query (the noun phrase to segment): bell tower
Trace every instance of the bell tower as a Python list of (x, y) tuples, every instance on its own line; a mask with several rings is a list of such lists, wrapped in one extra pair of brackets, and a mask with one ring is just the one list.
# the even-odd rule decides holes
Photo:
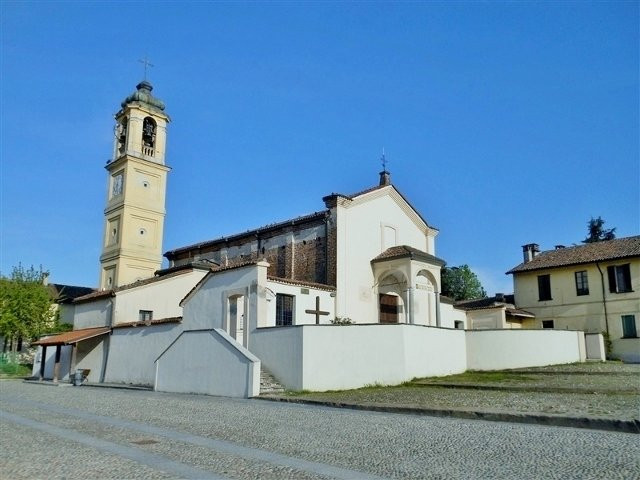
[(110, 289), (142, 279), (152, 277), (161, 264), (166, 185), (167, 174), (170, 169), (165, 163), (166, 129), (170, 119), (164, 111), (164, 103), (152, 95), (152, 85), (146, 79), (137, 85), (136, 90), (121, 103), (121, 109), (114, 115), (116, 119), (113, 157), (105, 167), (108, 173), (106, 206), (104, 212), (104, 230), (101, 256), (100, 289)]

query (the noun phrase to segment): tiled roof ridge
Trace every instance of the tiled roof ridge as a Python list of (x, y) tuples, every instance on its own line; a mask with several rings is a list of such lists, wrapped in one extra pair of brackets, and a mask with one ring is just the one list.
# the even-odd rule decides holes
[(408, 245), (398, 245), (400, 246), (389, 247), (370, 261), (374, 262), (415, 255), (431, 260), (443, 266), (447, 264), (444, 260), (426, 252)]
[(220, 237), (205, 241), (192, 244), (167, 251), (164, 255), (165, 257), (174, 255), (180, 252), (202, 247), (224, 241), (229, 241), (240, 238), (253, 235), (261, 232), (284, 227), (288, 225), (324, 217), (327, 211), (325, 210), (321, 210), (309, 214), (303, 215), (279, 222), (270, 223), (254, 229), (247, 230), (243, 232)]
[(507, 274), (574, 265), (640, 256), (640, 235), (625, 237), (605, 241), (589, 243), (542, 251), (530, 261), (521, 263), (507, 272)]
[(140, 327), (160, 325), (164, 324), (173, 323), (180, 323), (184, 317), (178, 316), (180, 317), (169, 317), (151, 320), (152, 321), (136, 321), (130, 322), (120, 323), (113, 325), (113, 329), (121, 328)]
[(302, 280), (297, 280), (280, 277), (268, 275), (267, 280), (276, 282), (277, 283), (282, 283), (295, 286), (309, 287), (323, 290), (334, 291), (336, 290), (336, 287), (330, 285), (313, 282), (306, 281)]

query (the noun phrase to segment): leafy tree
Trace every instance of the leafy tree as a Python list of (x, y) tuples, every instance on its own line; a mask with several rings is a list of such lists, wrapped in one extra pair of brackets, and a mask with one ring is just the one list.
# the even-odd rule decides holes
[(32, 266), (27, 270), (20, 264), (14, 267), (10, 277), (0, 276), (0, 334), (12, 343), (12, 350), (16, 350), (19, 338), (35, 338), (55, 327), (56, 323), (56, 312), (52, 307), (52, 300), (48, 290), (43, 281), (48, 274), (40, 268), (36, 269)]
[(442, 294), (456, 300), (465, 300), (477, 298), (485, 298), (487, 295), (476, 274), (466, 264), (458, 267), (444, 267), (441, 272)]
[(615, 239), (615, 232), (616, 228), (608, 229), (604, 229), (603, 226), (606, 222), (599, 215), (595, 220), (592, 216), (588, 223), (588, 236), (581, 243), (591, 243), (610, 240)]

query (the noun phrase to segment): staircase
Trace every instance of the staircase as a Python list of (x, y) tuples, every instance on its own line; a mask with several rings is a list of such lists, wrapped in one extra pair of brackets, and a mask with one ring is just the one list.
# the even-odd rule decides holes
[(278, 394), (283, 393), (285, 389), (275, 378), (272, 374), (263, 367), (261, 367), (260, 378), (260, 395)]

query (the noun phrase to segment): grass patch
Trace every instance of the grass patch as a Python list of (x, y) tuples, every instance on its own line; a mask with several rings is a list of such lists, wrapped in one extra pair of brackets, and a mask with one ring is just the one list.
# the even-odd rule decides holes
[(508, 371), (468, 371), (461, 374), (451, 375), (443, 377), (431, 377), (420, 379), (416, 379), (413, 383), (421, 384), (421, 382), (438, 383), (525, 383), (534, 379), (533, 377), (520, 373)]
[(23, 377), (30, 376), (32, 372), (31, 368), (29, 366), (23, 365), (17, 363), (5, 362), (0, 362), (0, 376), (5, 377)]

